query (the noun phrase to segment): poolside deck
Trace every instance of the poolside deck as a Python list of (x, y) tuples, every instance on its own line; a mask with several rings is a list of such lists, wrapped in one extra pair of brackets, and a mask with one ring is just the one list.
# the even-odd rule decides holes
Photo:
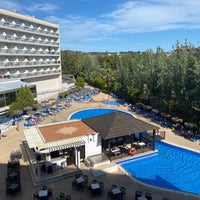
[[(164, 190), (144, 184), (140, 182), (133, 179), (130, 175), (126, 173), (122, 170), (115, 167), (116, 161), (120, 161), (121, 159), (113, 161), (108, 165), (99, 166), (96, 170), (100, 170), (95, 173), (99, 176), (95, 176), (91, 172), (92, 169), (85, 166), (83, 162), (81, 165), (81, 170), (83, 174), (88, 174), (90, 183), (93, 179), (104, 182), (104, 190), (102, 195), (94, 197), (89, 194), (86, 190), (82, 191), (77, 191), (71, 188), (71, 183), (74, 178), (73, 176), (62, 179), (59, 179), (52, 182), (47, 182), (47, 186), (53, 188), (53, 199), (58, 196), (60, 192), (71, 195), (73, 200), (88, 199), (107, 199), (107, 192), (112, 184), (116, 184), (119, 186), (123, 186), (127, 188), (125, 200), (134, 200), (134, 195), (136, 190), (141, 190), (143, 193), (148, 192), (152, 193), (153, 200), (159, 200), (164, 196), (174, 200), (186, 200), (190, 199), (195, 200), (200, 199), (200, 195), (186, 194), (175, 191)], [(2, 186), (0, 187), (1, 199), (6, 199), (10, 200), (13, 199), (26, 200), (33, 199), (33, 193), (37, 191), (41, 188), (41, 185), (37, 184), (34, 186), (31, 175), (29, 165), (29, 161), (27, 158), (22, 146), (23, 142), (25, 139), (23, 132), (23, 121), (20, 124), (20, 130), (18, 131), (14, 128), (6, 132), (7, 137), (0, 140), (1, 149), (0, 164), (0, 174)], [(22, 151), (23, 155), (22, 159), (20, 161), (21, 168), (20, 169), (22, 189), (22, 193), (20, 193), (15, 196), (6, 195), (5, 191), (6, 185), (5, 179), (7, 174), (7, 163), (11, 152), (19, 149)], [(113, 105), (107, 105), (102, 103), (104, 97), (106, 96), (102, 93), (94, 98), (94, 102), (86, 103), (75, 103), (69, 108), (60, 112), (56, 117), (56, 119), (52, 116), (50, 116), (43, 121), (42, 122), (43, 124), (66, 120), (70, 113), (74, 112), (78, 110), (83, 109), (90, 107), (104, 107), (113, 108)], [(173, 133), (170, 128), (165, 128), (161, 127), (161, 131), (165, 131), (165, 141), (175, 144), (179, 146), (185, 147), (200, 152), (200, 147), (198, 142), (193, 142)], [(127, 111), (127, 107), (121, 105), (119, 106), (114, 106), (114, 108), (121, 109)], [(137, 115), (137, 117), (146, 121), (153, 123), (147, 118)], [(97, 174), (102, 170), (109, 172), (110, 173)], [(74, 170), (73, 166), (65, 170)], [(126, 157), (122, 158), (122, 159), (126, 159)]]

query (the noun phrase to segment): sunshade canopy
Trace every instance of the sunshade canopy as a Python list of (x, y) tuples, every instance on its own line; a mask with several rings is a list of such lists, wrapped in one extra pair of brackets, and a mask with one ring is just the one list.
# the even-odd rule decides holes
[(20, 88), (26, 86), (30, 88), (32, 88), (36, 86), (30, 83), (28, 83), (21, 81), (17, 80), (15, 81), (4, 82), (0, 83), (0, 94), (2, 94), (15, 91), (19, 90)]

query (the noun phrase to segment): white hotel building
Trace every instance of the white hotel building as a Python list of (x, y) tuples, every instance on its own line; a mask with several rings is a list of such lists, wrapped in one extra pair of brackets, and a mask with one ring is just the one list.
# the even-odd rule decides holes
[(0, 108), (7, 106), (12, 102), (6, 101), (16, 95), (16, 91), (23, 85), (30, 87), (35, 94), (36, 97), (41, 94), (55, 92), (61, 90), (62, 86), (62, 80), (60, 56), (60, 49), (59, 26), (48, 22), (36, 19), (32, 16), (28, 16), (17, 13), (18, 12), (0, 9)]

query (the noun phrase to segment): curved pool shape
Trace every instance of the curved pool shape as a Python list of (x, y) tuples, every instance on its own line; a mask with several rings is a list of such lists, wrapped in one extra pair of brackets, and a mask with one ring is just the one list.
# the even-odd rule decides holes
[(90, 109), (87, 109), (78, 111), (72, 114), (69, 118), (70, 119), (84, 119), (98, 116), (111, 113), (115, 111), (115, 109), (105, 108), (94, 108)]
[(162, 142), (156, 142), (156, 148), (159, 152), (150, 156), (144, 156), (140, 158), (133, 159), (126, 161), (117, 163), (123, 166), (122, 167), (139, 180), (149, 184), (165, 188), (187, 192), (196, 194), (200, 194), (200, 154), (198, 153), (181, 148)]
[(122, 110), (118, 110), (110, 108), (91, 108), (89, 109), (81, 110), (74, 113), (70, 116), (69, 117), (68, 119), (72, 120), (75, 119), (84, 119), (98, 116), (111, 113), (116, 111), (118, 112), (122, 112), (124, 113), (132, 116), (135, 117), (135, 116), (128, 112), (126, 112)]

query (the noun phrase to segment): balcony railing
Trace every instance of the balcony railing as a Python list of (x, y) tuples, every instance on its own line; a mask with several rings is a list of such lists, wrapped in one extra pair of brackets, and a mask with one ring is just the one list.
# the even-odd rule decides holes
[(36, 33), (40, 33), (53, 36), (58, 36), (58, 33), (56, 32), (46, 31), (41, 29), (41, 30), (34, 27), (30, 27), (25, 25), (15, 24), (8, 22), (1, 22), (0, 20), (0, 26), (3, 26), (17, 29), (18, 30), (24, 30)]
[(5, 75), (1, 75), (0, 73), (0, 79), (9, 79), (24, 78), (33, 77), (38, 76), (36, 77), (40, 76), (51, 75), (60, 74), (61, 70), (57, 70), (55, 71), (47, 71), (49, 72), (45, 71), (41, 72), (37, 72), (21, 73), (15, 74)]
[(16, 49), (9, 49), (11, 48), (7, 49), (2, 49), (4, 48), (0, 49), (0, 54), (6, 53), (7, 54), (13, 54), (11, 53), (16, 54), (16, 53), (21, 54), (35, 54), (42, 55), (40, 54), (51, 55), (51, 56), (54, 55), (56, 56), (59, 55), (59, 52), (52, 52), (44, 50), (41, 51), (37, 50), (32, 50)]
[(1, 34), (0, 36), (1, 40), (12, 41), (26, 42), (36, 44), (34, 45), (38, 44), (42, 45), (40, 44), (55, 45), (59, 45), (59, 42), (55, 41), (48, 41), (36, 39), (28, 38), (19, 37), (17, 36), (18, 37), (14, 36), (6, 35)]
[(21, 67), (19, 68), (28, 67), (44, 66), (56, 66), (60, 65), (60, 61), (24, 61), (26, 62), (22, 61), (6, 61), (4, 62), (0, 62), (0, 68), (8, 67), (19, 66)]

